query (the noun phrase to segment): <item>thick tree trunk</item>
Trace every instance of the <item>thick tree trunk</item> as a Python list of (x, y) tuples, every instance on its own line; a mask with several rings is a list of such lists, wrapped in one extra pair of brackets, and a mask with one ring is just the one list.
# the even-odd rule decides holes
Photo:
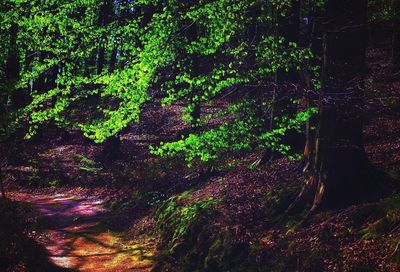
[(394, 1), (394, 11), (395, 13), (393, 23), (393, 28), (392, 49), (392, 58), (393, 64), (395, 69), (400, 69), (400, 5), (399, 1)]
[(393, 43), (392, 56), (393, 62), (395, 69), (399, 69), (400, 67), (400, 21), (397, 21), (394, 27), (393, 39)]
[(312, 174), (299, 195), (289, 208), (290, 211), (311, 199), (312, 203), (311, 212), (321, 209), (341, 207), (359, 201), (373, 197), (373, 178), (375, 174), (374, 170), (369, 163), (363, 148), (362, 137), (362, 118), (361, 107), (362, 103), (363, 73), (365, 69), (365, 46), (366, 0), (349, 1), (343, 0), (328, 0), (326, 8), (327, 12), (324, 40), (323, 53), (322, 90), (320, 103), (319, 124), (314, 143), (313, 158), (311, 166)]

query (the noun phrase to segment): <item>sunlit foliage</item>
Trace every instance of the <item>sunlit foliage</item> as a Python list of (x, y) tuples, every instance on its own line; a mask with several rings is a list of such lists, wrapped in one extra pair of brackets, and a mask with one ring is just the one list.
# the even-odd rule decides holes
[[(189, 164), (197, 157), (204, 161), (216, 158), (222, 152), (267, 147), (287, 154), (289, 147), (280, 143), (281, 137), (290, 129), (296, 129), (314, 113), (315, 109), (306, 109), (297, 114), (287, 114), (282, 112), (279, 117), (267, 114), (274, 102), (273, 87), (265, 87), (266, 82), (273, 82), (278, 72), (300, 71), (304, 62), (312, 58), (311, 51), (277, 34), (278, 21), (285, 16), (291, 5), (291, 1), (272, 1), (268, 3), (260, 0), (243, 1), (237, 0), (197, 1), (114, 1), (107, 0), (40, 1), (7, 0), (2, 6), (0, 25), (2, 33), (13, 35), (9, 30), (17, 24), (18, 55), (21, 68), (15, 91), (29, 90), (29, 102), (11, 115), (13, 129), (28, 121), (30, 129), (25, 138), (31, 138), (43, 123), (54, 123), (62, 127), (78, 128), (87, 137), (99, 143), (118, 133), (132, 122), (139, 122), (143, 105), (148, 102), (155, 103), (154, 88), (162, 96), (161, 105), (170, 105), (184, 101), (185, 109), (182, 119), (195, 127), (201, 128), (211, 117), (226, 115), (228, 120), (219, 126), (207, 130), (201, 129), (175, 142), (163, 143), (150, 149), (153, 154), (170, 155), (183, 152)], [(232, 106), (235, 110), (225, 110), (210, 116), (194, 113), (202, 105), (210, 105), (223, 94), (236, 89), (241, 89), (240, 102)], [(6, 45), (1, 45), (1, 57), (6, 60), (7, 52)], [(274, 127), (265, 125), (271, 118), (276, 119)]]

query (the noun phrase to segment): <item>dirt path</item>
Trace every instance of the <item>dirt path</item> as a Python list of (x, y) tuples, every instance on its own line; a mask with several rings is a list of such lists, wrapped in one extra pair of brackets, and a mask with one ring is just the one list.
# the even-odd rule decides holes
[(46, 221), (46, 229), (37, 231), (34, 235), (37, 241), (47, 249), (49, 260), (54, 264), (61, 268), (66, 268), (75, 271), (150, 271), (152, 264), (152, 257), (155, 247), (154, 243), (150, 241), (133, 241), (126, 239), (122, 233), (111, 232), (104, 227), (101, 221), (108, 212), (101, 200), (88, 198), (81, 196), (61, 194), (51, 195), (14, 194), (12, 198), (16, 200), (30, 203), (39, 209)]

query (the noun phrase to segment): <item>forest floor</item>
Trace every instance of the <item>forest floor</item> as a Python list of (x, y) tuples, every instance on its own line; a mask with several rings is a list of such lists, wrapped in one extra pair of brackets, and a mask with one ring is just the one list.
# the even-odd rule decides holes
[[(190, 196), (182, 205), (187, 205), (211, 198), (217, 201), (213, 208), (218, 212), (206, 223), (229, 234), (231, 243), (237, 245), (247, 245), (251, 252), (252, 260), (259, 268), (266, 267), (272, 271), (400, 271), (400, 201), (399, 186), (394, 185), (392, 194), (372, 203), (363, 203), (342, 209), (320, 213), (304, 223), (304, 214), (282, 217), (277, 214), (293, 197), (305, 178), (305, 174), (300, 171), (298, 162), (279, 157), (254, 170), (251, 164), (260, 156), (259, 152), (240, 154), (235, 157), (224, 157), (223, 161), (229, 163), (229, 167), (216, 167), (217, 171), (210, 175), (198, 175), (202, 167), (185, 168), (183, 160), (155, 158), (148, 154), (148, 145), (175, 139), (180, 131), (187, 129), (178, 119), (182, 110), (179, 106), (164, 109), (150, 105), (145, 111), (140, 126), (133, 127), (121, 136), (121, 155), (113, 162), (102, 162), (103, 145), (96, 145), (85, 139), (76, 131), (71, 131), (68, 137), (55, 128), (45, 128), (40, 140), (17, 143), (13, 146), (0, 146), (0, 152), (7, 153), (8, 165), (4, 168), (7, 191), (13, 203), (0, 203), (0, 210), (7, 210), (10, 217), (21, 226), (17, 233), (23, 233), (29, 241), (24, 248), (9, 247), (18, 257), (24, 252), (40, 249), (44, 258), (36, 259), (35, 270), (29, 258), (9, 260), (9, 271), (144, 271), (148, 271), (157, 260), (162, 243), (155, 213), (161, 203), (171, 197)], [(400, 179), (400, 72), (392, 69), (387, 52), (381, 49), (375, 49), (368, 52), (369, 71), (367, 83), (364, 134), (365, 148), (372, 163), (394, 179)], [(153, 267), (155, 271), (191, 271), (180, 268), (176, 259), (158, 269)], [(228, 101), (222, 101), (216, 107), (224, 107)], [(215, 108), (207, 107), (204, 112), (212, 112)], [(15, 241), (10, 238), (9, 244), (13, 245)], [(46, 255), (51, 267), (46, 261)]]
[(108, 215), (109, 211), (104, 205), (103, 201), (86, 195), (78, 195), (73, 193), (51, 194), (13, 193), (8, 197), (14, 201), (29, 203), (38, 210), (47, 223), (44, 228), (30, 233), (40, 245), (47, 249), (49, 260), (56, 266), (76, 271), (149, 271), (152, 266), (151, 258), (155, 250), (155, 242), (150, 240), (131, 240), (123, 233), (110, 231), (103, 226), (102, 222)]

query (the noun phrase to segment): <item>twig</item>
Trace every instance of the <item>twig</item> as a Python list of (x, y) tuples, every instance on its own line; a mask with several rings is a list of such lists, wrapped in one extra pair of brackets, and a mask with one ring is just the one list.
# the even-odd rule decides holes
[(399, 248), (400, 244), (400, 238), (399, 241), (398, 241), (396, 246), (394, 250), (391, 255), (392, 256), (396, 253)]

